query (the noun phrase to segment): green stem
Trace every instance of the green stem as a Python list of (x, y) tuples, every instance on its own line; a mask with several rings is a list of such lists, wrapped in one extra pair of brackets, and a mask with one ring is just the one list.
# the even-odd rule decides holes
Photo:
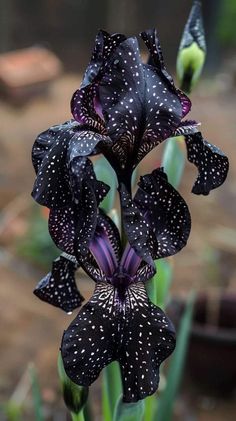
[(83, 411), (81, 411), (77, 414), (76, 414), (72, 412), (71, 411), (71, 415), (72, 421), (85, 421)]

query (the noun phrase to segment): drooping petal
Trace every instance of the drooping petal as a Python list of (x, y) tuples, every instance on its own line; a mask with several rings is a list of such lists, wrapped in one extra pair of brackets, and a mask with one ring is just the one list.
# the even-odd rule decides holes
[(37, 202), (52, 209), (63, 207), (69, 204), (72, 198), (72, 190), (69, 163), (75, 159), (99, 153), (98, 148), (101, 143), (109, 143), (109, 138), (90, 131), (81, 129), (75, 121), (71, 120), (61, 125), (52, 127), (38, 136), (33, 147), (32, 154), (32, 158), (37, 175), (33, 190), (32, 195)]
[(139, 256), (150, 265), (154, 265), (152, 259), (149, 246), (149, 234), (150, 236), (149, 224), (146, 218), (134, 202), (131, 197), (127, 190), (123, 184), (120, 184), (120, 196), (122, 215), (125, 231), (129, 242), (131, 246), (137, 254)]
[(228, 159), (220, 149), (204, 140), (200, 132), (195, 134), (187, 136), (185, 138), (187, 150), (187, 156), (189, 161), (195, 165), (198, 169), (199, 173), (197, 178), (192, 189), (192, 193), (199, 194), (208, 195), (210, 191), (220, 186), (226, 179), (229, 167), (229, 163)]
[(149, 308), (141, 307), (139, 311), (133, 312), (127, 325), (123, 340), (124, 345), (121, 350), (119, 361), (120, 361), (123, 389), (123, 402), (135, 402), (153, 394), (157, 390), (159, 383), (159, 371), (161, 363), (172, 353), (175, 347), (175, 331), (173, 325), (161, 309), (149, 302)]
[(118, 360), (121, 367), (122, 378), (125, 402), (135, 402), (153, 393), (157, 389), (159, 381), (159, 366), (170, 354), (173, 350), (175, 345), (175, 334), (173, 326), (161, 310), (149, 302), (143, 282), (132, 284), (122, 292), (105, 281), (96, 284), (95, 293), (66, 331), (63, 338), (61, 350), (66, 373), (76, 384), (88, 386), (97, 378), (102, 368), (114, 360)]
[(150, 226), (148, 243), (150, 248), (153, 259), (161, 258), (173, 255), (182, 249), (186, 244), (191, 228), (191, 217), (187, 205), (184, 200), (176, 190), (168, 183), (166, 174), (160, 168), (141, 178), (137, 192), (134, 199), (137, 208), (141, 210)]
[(63, 254), (53, 262), (52, 269), (39, 283), (34, 290), (34, 294), (43, 301), (53, 305), (60, 308), (66, 312), (71, 312), (76, 308), (81, 306), (83, 300), (84, 300), (76, 286), (75, 277), (75, 272), (78, 268), (78, 264), (73, 256), (63, 255)]
[(61, 351), (65, 370), (67, 374), (74, 383), (84, 386), (88, 386), (97, 379), (101, 370), (112, 361), (114, 361), (115, 351), (119, 345), (119, 339), (117, 336), (117, 326), (113, 319), (113, 314), (107, 309), (108, 303), (112, 304), (113, 295), (113, 287), (109, 284), (105, 282), (96, 283), (95, 293), (88, 303), (82, 309), (78, 315), (65, 332), (62, 340)]
[(51, 236), (57, 247), (65, 252), (76, 256), (77, 260), (82, 255), (86, 254), (92, 237), (93, 237), (97, 223), (97, 212), (99, 204), (103, 199), (110, 188), (104, 183), (97, 180), (93, 168), (92, 162), (86, 157), (75, 157), (69, 162), (70, 172), (70, 183), (73, 193), (73, 199), (69, 205), (63, 208), (51, 210), (49, 218), (49, 231)]
[(194, 120), (184, 120), (186, 121), (182, 121), (178, 127), (175, 132), (175, 136), (185, 136), (193, 134), (198, 132), (200, 123), (199, 123)]
[(50, 129), (40, 134), (37, 138), (33, 146), (32, 153), (32, 159), (37, 175), (32, 194), (33, 198), (41, 205), (53, 208), (64, 206), (71, 200), (71, 194), (69, 182), (69, 175), (67, 169), (67, 163), (66, 159), (67, 155), (67, 149), (70, 141), (74, 134), (74, 130), (76, 126), (72, 120), (61, 125), (51, 127)]

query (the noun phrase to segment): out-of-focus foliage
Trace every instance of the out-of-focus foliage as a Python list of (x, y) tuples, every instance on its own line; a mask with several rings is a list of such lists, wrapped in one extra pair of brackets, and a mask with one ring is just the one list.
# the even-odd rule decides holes
[(52, 260), (56, 258), (60, 252), (54, 244), (48, 232), (48, 224), (47, 219), (44, 215), (40, 210), (33, 207), (31, 215), (30, 214), (28, 229), (26, 233), (24, 238), (21, 238), (17, 248), (18, 253), (32, 262), (32, 263), (42, 267), (43, 268), (48, 268), (51, 264)]
[(219, 17), (218, 33), (220, 40), (224, 46), (236, 46), (236, 33), (235, 29), (236, 15), (236, 1), (234, 0), (225, 0), (221, 2)]

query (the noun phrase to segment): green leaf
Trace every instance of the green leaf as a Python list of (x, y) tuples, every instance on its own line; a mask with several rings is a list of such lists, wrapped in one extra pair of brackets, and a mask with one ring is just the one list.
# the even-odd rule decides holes
[(33, 364), (31, 364), (29, 368), (29, 372), (31, 381), (32, 389), (33, 405), (35, 417), (35, 421), (42, 421), (44, 420), (42, 404), (41, 393), (38, 378), (37, 372)]
[(157, 409), (154, 414), (153, 420), (164, 421), (171, 421), (172, 419), (175, 399), (177, 395), (183, 372), (189, 337), (191, 327), (194, 303), (194, 294), (191, 294), (188, 299), (184, 313), (180, 321), (177, 337), (177, 343), (176, 348), (171, 359), (168, 371), (167, 378), (166, 386), (164, 390), (161, 394), (158, 402)]
[(168, 180), (171, 185), (176, 188), (179, 186), (182, 176), (185, 164), (185, 154), (182, 148), (183, 138), (184, 137), (180, 136), (176, 138), (169, 138), (166, 142), (163, 156), (162, 165), (164, 169), (168, 176)]
[(102, 181), (111, 187), (108, 193), (101, 203), (100, 205), (103, 210), (107, 213), (109, 213), (114, 206), (115, 199), (117, 188), (117, 180), (116, 175), (113, 169), (107, 160), (103, 157), (100, 157), (94, 164), (94, 169), (97, 176), (98, 180)]
[(155, 393), (154, 395), (147, 397), (144, 402), (145, 402), (145, 406), (144, 421), (153, 421), (153, 415), (156, 410), (157, 404), (157, 397)]
[(117, 403), (113, 419), (113, 421), (141, 421), (143, 420), (144, 412), (144, 400), (141, 400), (136, 403), (125, 403), (122, 401), (122, 397), (121, 396)]
[(173, 271), (172, 269), (172, 265), (169, 259), (163, 259), (155, 261), (156, 273), (152, 279), (147, 282), (147, 293), (151, 301), (156, 305), (163, 309), (164, 309), (168, 299), (169, 289), (171, 284)]
[(111, 421), (117, 402), (122, 390), (121, 381), (120, 371), (118, 363), (115, 361), (110, 364), (103, 370), (102, 393), (102, 399), (103, 413), (104, 421)]

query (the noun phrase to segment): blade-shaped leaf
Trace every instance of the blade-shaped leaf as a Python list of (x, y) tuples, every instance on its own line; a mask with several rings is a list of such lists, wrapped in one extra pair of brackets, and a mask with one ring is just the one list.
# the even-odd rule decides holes
[(177, 138), (169, 138), (166, 143), (163, 156), (162, 165), (164, 169), (168, 176), (168, 180), (171, 185), (176, 188), (179, 186), (183, 172), (185, 164), (185, 155), (184, 151), (181, 147), (184, 140), (181, 135)]
[(41, 393), (37, 374), (35, 367), (31, 364), (29, 368), (32, 390), (33, 404), (34, 412), (36, 421), (43, 421), (44, 419), (42, 405)]
[(103, 413), (104, 421), (111, 421), (117, 402), (122, 390), (121, 386), (121, 382), (120, 371), (119, 366), (117, 362), (113, 362), (104, 369), (103, 374), (102, 397), (103, 409)]
[(164, 309), (168, 299), (168, 294), (172, 279), (172, 275), (173, 271), (171, 261), (170, 259), (161, 259), (155, 262), (156, 269), (156, 273), (151, 280), (147, 282), (147, 292), (150, 299), (154, 304), (163, 309)]
[(141, 400), (136, 403), (125, 403), (122, 401), (122, 397), (120, 397), (119, 402), (118, 400), (113, 419), (113, 421), (142, 421), (144, 413), (144, 400)]
[(158, 403), (157, 409), (154, 414), (153, 420), (164, 421), (171, 421), (173, 413), (175, 399), (177, 395), (183, 372), (189, 337), (191, 327), (194, 303), (194, 294), (191, 294), (188, 299), (184, 313), (181, 319), (177, 335), (177, 343), (176, 348), (170, 363), (168, 371), (167, 378), (166, 388), (160, 396)]

